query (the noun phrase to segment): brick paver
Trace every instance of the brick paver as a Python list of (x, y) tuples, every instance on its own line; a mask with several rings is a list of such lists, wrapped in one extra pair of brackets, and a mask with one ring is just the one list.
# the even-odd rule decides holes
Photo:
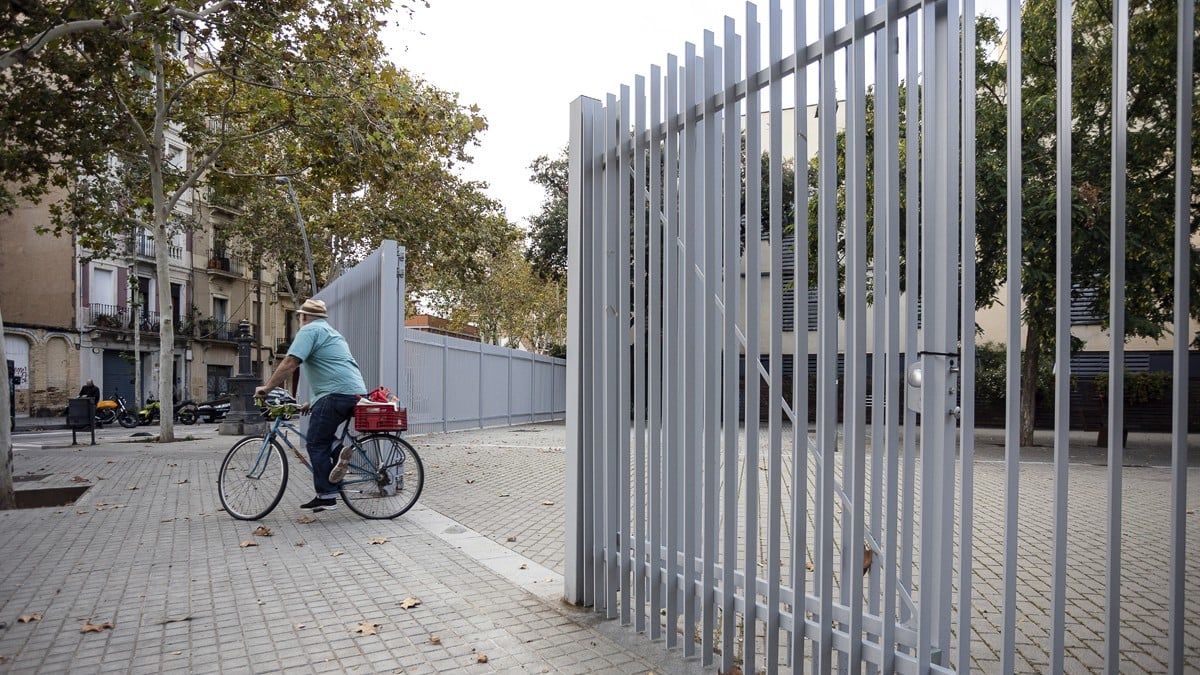
[[(439, 487), (427, 499), (434, 508), (520, 553), (561, 572), (562, 563), (565, 428), (560, 425), (541, 425), (511, 429), (466, 432), (438, 437), (424, 453), (436, 468), (430, 483)], [(1165, 517), (1169, 492), (1169, 470), (1160, 466), (1126, 466), (1123, 472), (1122, 672), (1161, 672), (1166, 668), (1169, 525)], [(1104, 601), (1106, 551), (1107, 468), (1084, 461), (1070, 465), (1066, 661), (1068, 672), (1095, 672), (1103, 666)], [(1052, 467), (1040, 460), (1022, 463), (1019, 536), (1017, 662), (1018, 672), (1044, 672), (1048, 666), (1051, 565), (1053, 540)], [(1003, 603), (1005, 468), (996, 458), (996, 449), (982, 446), (975, 470), (975, 535), (972, 663), (981, 672), (999, 671), (1000, 626)], [(1189, 555), (1186, 576), (1186, 657), (1190, 669), (1200, 670), (1200, 555)], [(1200, 502), (1200, 469), (1189, 470), (1189, 551), (1200, 551), (1200, 517), (1192, 507)], [(790, 531), (790, 481), (784, 481), (783, 533)], [(760, 514), (766, 511), (766, 470), (760, 470)], [(765, 560), (765, 517), (760, 517), (759, 560)], [(745, 556), (743, 531), (739, 533), (739, 560)], [(1047, 453), (1040, 447), (1028, 454), (1040, 459)], [(785, 441), (784, 458), (790, 457), (790, 443)], [(784, 461), (785, 475), (790, 474), (790, 461)], [(958, 579), (953, 579), (956, 608)], [(1095, 455), (1085, 447), (1082, 456)], [(764, 451), (761, 468), (768, 466)]]
[[(160, 446), (112, 444), (77, 451), (68, 449), (17, 450), (16, 474), (49, 473), (43, 484), (70, 484), (74, 475), (85, 477), (93, 486), (74, 506), (0, 512), (5, 553), (0, 559), (0, 672), (493, 672), (635, 672), (679, 670), (665, 655), (620, 643), (621, 636), (583, 612), (555, 605), (522, 590), (408, 519), (366, 522), (345, 509), (318, 514), (314, 524), (299, 524), (297, 505), (310, 495), (306, 472), (294, 464), (291, 486), (280, 507), (260, 523), (274, 530), (271, 537), (253, 537), (254, 524), (236, 521), (219, 511), (214, 476), (228, 438)], [(113, 629), (84, 635), (80, 630), (85, 621), (114, 623)], [(363, 621), (381, 624), (377, 635), (359, 636), (351, 631)], [(399, 604), (408, 596), (420, 598), (421, 605), (405, 611)], [(17, 617), (40, 612), (42, 620), (18, 624)], [(433, 482), (426, 489), (431, 502), (442, 488)], [(368, 543), (378, 535), (388, 539), (383, 545)], [(256, 547), (239, 548), (242, 540), (256, 541)], [(477, 663), (478, 654), (487, 654), (487, 664)]]

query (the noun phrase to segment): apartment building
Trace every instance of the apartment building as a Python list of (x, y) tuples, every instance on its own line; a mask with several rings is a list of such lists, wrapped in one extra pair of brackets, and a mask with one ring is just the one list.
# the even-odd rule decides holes
[[(178, 215), (195, 225), (167, 242), (157, 242), (149, 232), (132, 233), (114, 257), (90, 260), (86, 250), (70, 239), (36, 234), (35, 227), (49, 223), (48, 200), (39, 204), (25, 204), (0, 220), (0, 238), (5, 244), (0, 257), (0, 306), (4, 310), (6, 351), (22, 379), (16, 393), (17, 414), (56, 415), (87, 379), (94, 380), (105, 396), (123, 394), (130, 402), (157, 396), (160, 375), (158, 294), (170, 292), (176, 329), (173, 353), (176, 398), (202, 400), (225, 393), (236, 366), (238, 324), (249, 320), (255, 341), (251, 359), (259, 373), (269, 369), (285, 351), (298, 325), (293, 312), (297, 305), (273, 265), (242, 260), (226, 247), (221, 227), (237, 215), (233, 211), (194, 198), (182, 200)], [(170, 288), (159, 288), (155, 264), (156, 246), (168, 246)], [(134, 391), (135, 367), (141, 365), (141, 395)]]

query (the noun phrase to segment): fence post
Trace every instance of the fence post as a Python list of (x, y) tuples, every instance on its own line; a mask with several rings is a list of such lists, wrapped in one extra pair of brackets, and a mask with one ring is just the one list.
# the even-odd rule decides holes
[(483, 362), (484, 356), (482, 339), (478, 344), (478, 353), (479, 357), (478, 368), (478, 401), (479, 429), (484, 428), (484, 397), (485, 389), (483, 385), (484, 373)]
[(507, 363), (507, 371), (508, 375), (506, 380), (507, 394), (506, 398), (507, 402), (507, 422), (508, 426), (512, 426), (512, 350), (506, 351)]
[[(575, 345), (567, 354), (566, 413), (567, 438), (566, 447), (565, 533), (564, 597), (567, 602), (578, 605), (585, 604), (585, 590), (592, 582), (587, 577), (585, 566), (588, 556), (584, 534), (584, 504), (590, 500), (585, 491), (593, 488), (584, 478), (584, 471), (591, 461), (584, 435), (586, 415), (583, 380), (586, 375), (588, 346), (592, 343), (583, 323), (586, 310), (583, 267), (591, 257), (585, 250), (584, 227), (584, 165), (584, 139), (592, 139), (592, 117), (599, 101), (580, 96), (570, 104), (568, 231), (568, 344)], [(509, 355), (510, 389), (512, 385), (511, 351)]]
[(447, 394), (448, 386), (448, 341), (445, 336), (441, 336), (442, 340), (442, 360), (441, 364), (442, 386), (442, 394), (441, 411), (443, 432), (448, 432), (448, 413), (447, 406), (448, 398)]

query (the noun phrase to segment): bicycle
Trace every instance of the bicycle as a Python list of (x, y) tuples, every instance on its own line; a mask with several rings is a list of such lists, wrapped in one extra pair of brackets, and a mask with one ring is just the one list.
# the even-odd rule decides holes
[[(242, 437), (229, 451), (221, 464), (218, 481), (220, 503), (231, 516), (240, 520), (258, 520), (269, 514), (280, 502), (286, 490), (289, 470), (284, 444), (306, 468), (313, 471), (308, 457), (291, 442), (289, 435), (301, 431), (289, 420), (298, 414), (307, 414), (307, 410), (292, 402), (268, 407), (263, 415), (274, 422), (266, 435)], [(379, 432), (359, 436), (351, 433), (347, 420), (336, 447), (340, 448), (349, 443), (355, 448), (347, 474), (338, 487), (344, 502), (356, 514), (369, 519), (393, 519), (410, 510), (422, 493), (424, 477), (423, 464), (415, 450), (408, 442), (393, 433)]]

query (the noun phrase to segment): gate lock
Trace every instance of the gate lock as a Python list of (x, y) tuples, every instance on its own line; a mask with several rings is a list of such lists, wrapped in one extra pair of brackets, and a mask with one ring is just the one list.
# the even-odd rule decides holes
[(922, 414), (922, 406), (921, 389), (924, 383), (924, 357), (929, 356), (944, 357), (947, 374), (946, 380), (947, 392), (947, 414), (953, 415), (956, 419), (961, 419), (961, 408), (958, 402), (958, 376), (960, 372), (958, 353), (920, 351), (917, 355), (921, 358), (909, 366), (906, 378), (907, 390), (905, 398), (907, 408), (911, 411)]

